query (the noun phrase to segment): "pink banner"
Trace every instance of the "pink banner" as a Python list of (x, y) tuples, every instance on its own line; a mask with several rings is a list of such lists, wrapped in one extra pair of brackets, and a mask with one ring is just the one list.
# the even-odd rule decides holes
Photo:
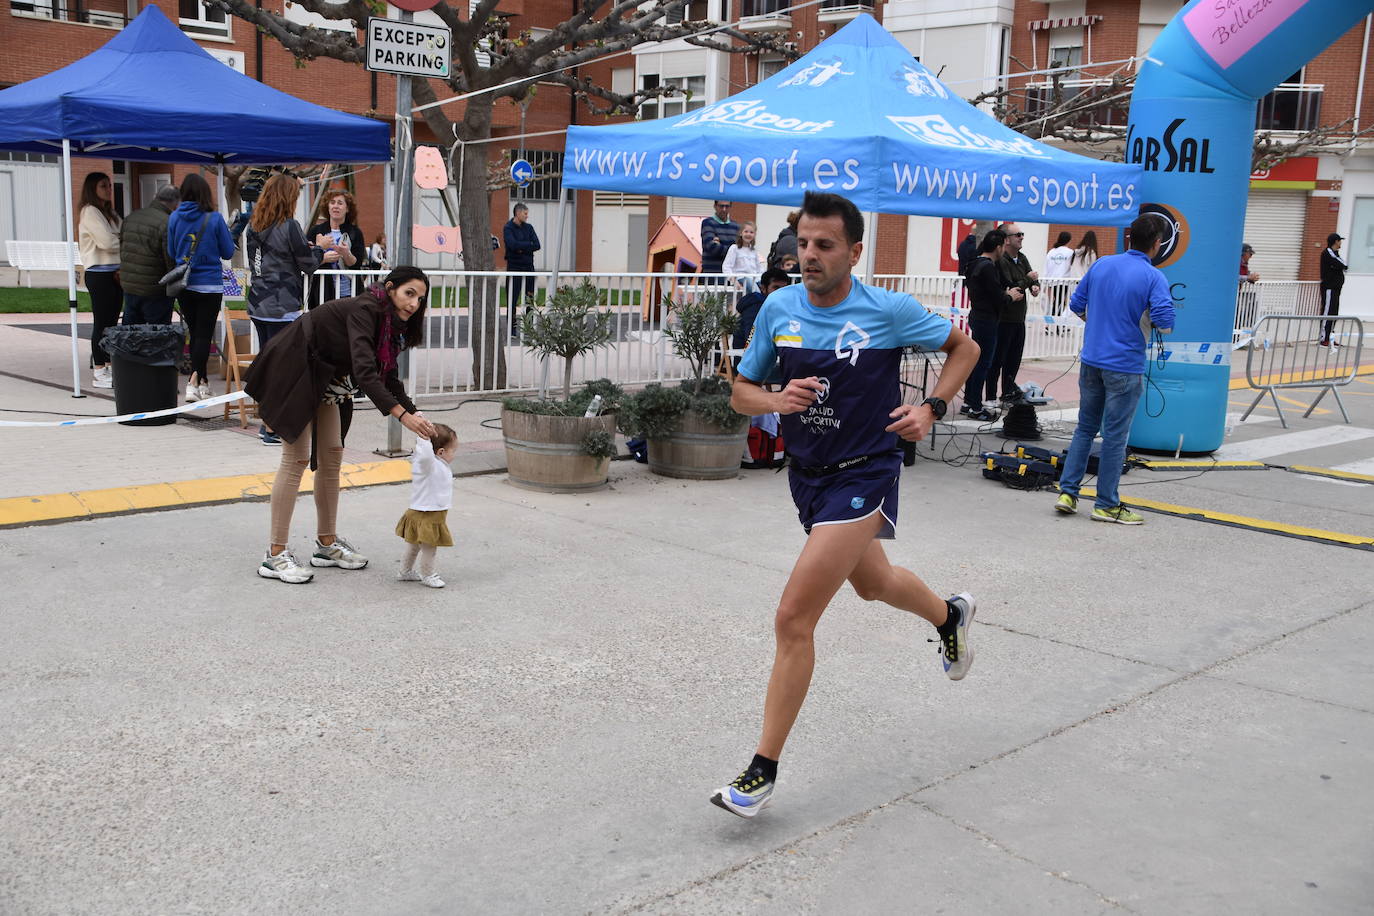
[(413, 229), (412, 245), (417, 249), (433, 254), (444, 253), (459, 254), (462, 250), (461, 236), (458, 227), (440, 226), (425, 226), (414, 224)]
[(1290, 17), (1305, 5), (1306, 0), (1208, 0), (1197, 5), (1182, 16), (1186, 27), (1205, 52), (1223, 68), (1229, 67), (1285, 22)]

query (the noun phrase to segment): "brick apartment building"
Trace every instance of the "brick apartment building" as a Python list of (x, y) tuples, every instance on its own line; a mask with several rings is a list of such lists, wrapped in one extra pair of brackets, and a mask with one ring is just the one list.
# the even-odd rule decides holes
[[(778, 32), (799, 51), (806, 52), (862, 11), (873, 14), (918, 58), (963, 97), (1009, 85), (1016, 103), (1035, 107), (1050, 93), (1051, 78), (1036, 72), (1053, 66), (1079, 68), (1058, 74), (1062, 93), (1078, 92), (1143, 53), (1183, 4), (1175, 0), (1066, 0), (1044, 3), (1022, 0), (890, 0), (872, 5), (833, 0), (789, 11), (787, 0), (691, 0), (685, 18), (738, 22), (743, 29)], [(1266, 279), (1316, 279), (1320, 248), (1330, 230), (1348, 236), (1350, 303), (1366, 285), (1374, 292), (1374, 145), (1365, 140), (1340, 151), (1293, 160), (1253, 179), (1244, 237), (1258, 250), (1252, 264)], [(273, 40), (195, 0), (159, 0), (158, 5), (206, 50), (250, 76), (312, 102), (389, 121), (394, 113), (394, 81), (324, 58), (301, 66)], [(692, 93), (647, 104), (640, 117), (666, 117), (713, 103), (771, 76), (787, 64), (779, 54), (726, 54), (679, 41), (647, 46), (582, 67), (581, 73), (619, 91), (672, 84)], [(72, 8), (66, 0), (9, 0), (10, 16), (0, 18), (0, 86), (12, 85), (64, 65), (94, 50), (143, 7), (137, 0), (91, 0)], [(1371, 19), (1367, 18), (1260, 102), (1256, 127), (1292, 133), (1356, 118), (1356, 126), (1370, 124), (1374, 103), (1365, 93)], [(710, 200), (576, 191), (564, 247), (578, 270), (643, 271), (648, 238), (668, 214), (709, 214)], [(498, 103), (496, 113), (493, 160), (519, 149), (542, 170), (556, 171), (561, 164), (562, 135), (533, 136), (522, 143), (515, 135), (558, 131), (570, 123), (606, 124), (554, 84), (541, 84), (525, 112), (509, 100)], [(0, 237), (59, 238), (61, 229), (52, 199), (55, 165), (0, 152)], [(886, 215), (879, 218), (876, 259), (877, 272), (929, 274), (953, 269), (953, 247), (964, 231), (954, 220)], [(78, 160), (76, 183), (92, 168), (112, 173), (123, 209), (138, 207), (159, 181), (177, 180), (192, 167)], [(372, 165), (347, 178), (358, 196), (361, 227), (370, 242), (383, 229), (388, 168)], [(503, 0), (499, 8), (513, 32), (550, 28), (567, 15), (567, 4), (541, 0)], [(548, 256), (559, 183), (551, 178), (516, 193), (528, 202)], [(1022, 224), (1033, 263), (1062, 227), (1077, 238), (1094, 227), (1104, 252), (1116, 249), (1116, 231), (1100, 227)], [(758, 221), (761, 247), (769, 244), (782, 226), (788, 208), (740, 203), (733, 216)], [(450, 221), (437, 192), (422, 192), (416, 222), (445, 225)], [(512, 192), (493, 192), (490, 219), (495, 233), (508, 217)], [(288, 1), (283, 10), (291, 18), (328, 24)], [(451, 256), (420, 256), (427, 266), (461, 267)], [(417, 123), (419, 143), (427, 132)]]

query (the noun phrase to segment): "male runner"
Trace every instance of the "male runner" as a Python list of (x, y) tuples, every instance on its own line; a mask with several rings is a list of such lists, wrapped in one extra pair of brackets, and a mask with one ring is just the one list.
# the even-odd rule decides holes
[[(829, 601), (847, 579), (864, 600), (879, 600), (927, 619), (939, 631), (944, 668), (951, 679), (963, 679), (973, 658), (967, 637), (976, 606), (969, 594), (943, 600), (910, 571), (890, 565), (878, 539), (894, 538), (901, 462), (898, 437), (914, 442), (924, 437), (962, 385), (980, 355), (978, 345), (943, 318), (931, 314), (911, 297), (860, 284), (849, 273), (862, 253), (863, 218), (853, 203), (837, 194), (807, 192), (797, 229), (803, 282), (772, 293), (757, 315), (754, 338), (740, 365), (731, 405), (748, 416), (778, 412), (791, 459), (790, 486), (808, 540), (786, 584), (775, 615), (775, 659), (765, 701), (762, 737), (753, 760), (738, 778), (712, 795), (712, 802), (740, 816), (754, 817), (770, 800), (777, 777), (777, 760), (806, 696), (814, 666), (814, 630)], [(907, 344), (942, 350), (948, 355), (933, 394), (920, 405), (902, 405), (899, 387), (900, 354)], [(779, 358), (786, 387), (776, 394), (762, 389)]]

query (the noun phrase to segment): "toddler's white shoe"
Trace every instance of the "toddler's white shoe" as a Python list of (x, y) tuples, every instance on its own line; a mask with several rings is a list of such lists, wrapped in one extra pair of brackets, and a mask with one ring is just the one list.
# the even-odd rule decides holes
[(414, 569), (404, 569), (397, 573), (396, 579), (399, 581), (409, 582), (414, 581), (421, 581), (422, 577)]
[(420, 581), (425, 585), (432, 588), (444, 588), (446, 584), (437, 574), (431, 574), (421, 578)]

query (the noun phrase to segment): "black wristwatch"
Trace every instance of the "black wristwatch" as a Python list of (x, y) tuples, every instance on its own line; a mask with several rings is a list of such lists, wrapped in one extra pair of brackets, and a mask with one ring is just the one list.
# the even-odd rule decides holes
[(945, 400), (937, 397), (931, 397), (924, 400), (922, 404), (930, 407), (933, 414), (936, 420), (941, 420), (945, 417), (947, 410), (947, 404)]

